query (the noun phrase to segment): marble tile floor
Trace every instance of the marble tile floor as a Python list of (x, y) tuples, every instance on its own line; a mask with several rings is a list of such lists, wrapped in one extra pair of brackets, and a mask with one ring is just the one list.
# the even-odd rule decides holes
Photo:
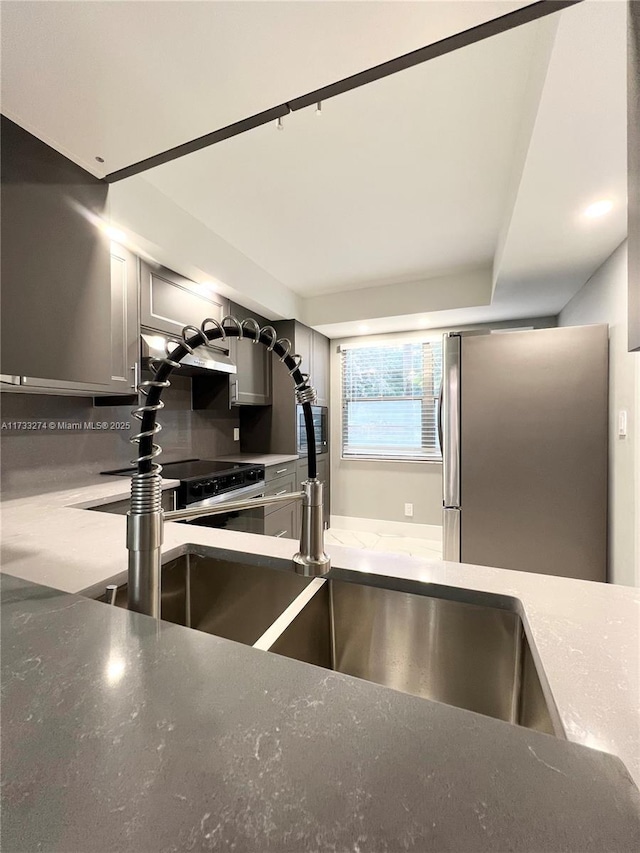
[(370, 532), (347, 530), (336, 528), (331, 528), (325, 532), (325, 545), (337, 544), (349, 547), (401, 554), (430, 559), (442, 559), (442, 546), (441, 541), (421, 538), (413, 538), (389, 534), (379, 534)]

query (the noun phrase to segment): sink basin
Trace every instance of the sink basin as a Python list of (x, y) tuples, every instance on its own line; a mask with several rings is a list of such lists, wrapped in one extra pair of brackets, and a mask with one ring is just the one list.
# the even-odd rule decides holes
[[(161, 580), (161, 616), (163, 620), (243, 643), (252, 645), (311, 581), (292, 572), (285, 562), (286, 569), (254, 565), (241, 561), (242, 555), (229, 554), (228, 558), (210, 556), (198, 553), (190, 552), (163, 564)], [(127, 585), (118, 588), (116, 606), (127, 607)]]
[(551, 734), (557, 734), (532, 655), (520, 616), (513, 609), (406, 592), (361, 583), (317, 579), (257, 645), (266, 650), (380, 684), (403, 692), (456, 706)]
[[(564, 736), (544, 675), (538, 672), (515, 599), (482, 593), (336, 570), (327, 578), (307, 579), (292, 572), (290, 562), (255, 556), (250, 564), (245, 554), (204, 549), (190, 551), (162, 565), (161, 619), (252, 646), (259, 649), (374, 682), (416, 696), (438, 701), (558, 736)], [(119, 587), (116, 604), (126, 608), (127, 588)]]

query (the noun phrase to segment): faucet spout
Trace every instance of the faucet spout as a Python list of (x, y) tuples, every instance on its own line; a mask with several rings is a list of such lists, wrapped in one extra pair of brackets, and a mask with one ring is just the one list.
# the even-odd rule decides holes
[(330, 561), (324, 550), (323, 485), (317, 478), (315, 443), (311, 405), (317, 397), (308, 375), (300, 371), (302, 357), (291, 353), (291, 341), (279, 338), (271, 325), (261, 328), (255, 319), (241, 321), (229, 315), (220, 322), (209, 317), (198, 327), (185, 325), (181, 337), (166, 341), (166, 358), (152, 359), (150, 367), (154, 378), (140, 383), (137, 390), (146, 398), (132, 414), (141, 422), (141, 431), (130, 440), (138, 445), (137, 472), (132, 479), (132, 500), (127, 522), (127, 545), (129, 552), (129, 608), (160, 619), (161, 567), (161, 554), (164, 520), (211, 515), (222, 510), (195, 511), (187, 509), (164, 514), (161, 505), (161, 466), (154, 461), (162, 449), (153, 440), (162, 427), (156, 422), (156, 415), (164, 406), (161, 397), (162, 391), (170, 385), (169, 376), (185, 356), (199, 346), (211, 346), (214, 340), (230, 337), (245, 338), (263, 345), (283, 362), (293, 380), (296, 398), (303, 408), (308, 448), (308, 479), (303, 483), (301, 492), (236, 503), (238, 510), (272, 503), (281, 500), (302, 499), (302, 528), (299, 551), (292, 557), (296, 572), (308, 576), (320, 576), (330, 571)]

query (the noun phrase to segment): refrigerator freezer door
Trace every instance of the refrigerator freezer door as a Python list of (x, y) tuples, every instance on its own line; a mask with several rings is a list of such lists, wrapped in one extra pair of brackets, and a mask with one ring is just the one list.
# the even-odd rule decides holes
[(462, 378), (461, 492), (464, 521), (461, 539), (462, 562), (601, 581), (606, 581), (607, 509), (608, 327), (595, 325), (527, 331), (462, 338), (461, 374)]
[(460, 374), (461, 340), (459, 335), (445, 334), (443, 341), (443, 369), (441, 414), (442, 424), (443, 490), (443, 507), (460, 507)]
[(443, 511), (443, 559), (456, 562), (460, 562), (460, 545), (461, 537), (460, 533), (461, 513), (460, 509), (445, 508)]

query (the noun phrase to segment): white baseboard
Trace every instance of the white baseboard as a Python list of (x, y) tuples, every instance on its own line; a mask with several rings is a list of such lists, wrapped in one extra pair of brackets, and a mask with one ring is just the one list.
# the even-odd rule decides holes
[(442, 542), (442, 526), (383, 520), (331, 515), (331, 527), (338, 529), (359, 531), (376, 533), (380, 535), (401, 536)]

